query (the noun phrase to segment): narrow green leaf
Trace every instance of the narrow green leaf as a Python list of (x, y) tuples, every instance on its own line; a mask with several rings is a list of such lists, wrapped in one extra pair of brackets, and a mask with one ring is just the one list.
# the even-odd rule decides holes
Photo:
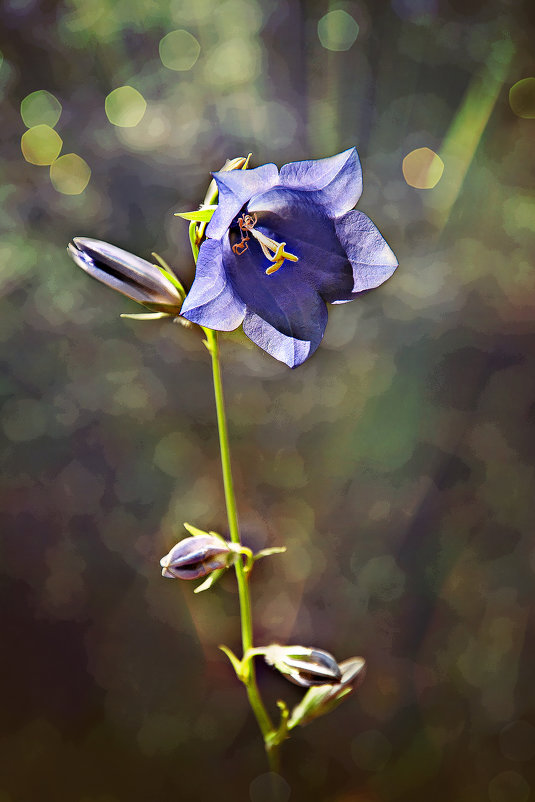
[(184, 522), (184, 528), (193, 536), (202, 536), (211, 534), (186, 522)]
[(219, 648), (229, 659), (237, 675), (238, 679), (242, 680), (243, 674), (243, 668), (242, 663), (232, 651), (232, 650), (224, 645), (220, 645)]
[(275, 554), (285, 553), (287, 550), (287, 548), (283, 546), (284, 547), (272, 547), (263, 549), (258, 552), (253, 556), (253, 560), (255, 561), (264, 557), (269, 556)]
[(153, 313), (124, 313), (119, 316), (122, 318), (136, 320), (154, 320), (171, 317), (173, 317), (176, 315), (163, 312), (157, 312)]
[(187, 220), (197, 222), (202, 222), (206, 223), (210, 221), (218, 205), (213, 205), (211, 206), (207, 206), (191, 212), (175, 213), (175, 215)]
[(205, 581), (195, 588), (194, 593), (197, 594), (206, 590), (210, 588), (218, 581), (225, 571), (225, 569), (218, 569), (210, 573)]
[(186, 291), (182, 284), (173, 272), (171, 268), (163, 258), (153, 251), (152, 256), (158, 263), (157, 267), (165, 278), (169, 280), (178, 291), (183, 301), (186, 296)]

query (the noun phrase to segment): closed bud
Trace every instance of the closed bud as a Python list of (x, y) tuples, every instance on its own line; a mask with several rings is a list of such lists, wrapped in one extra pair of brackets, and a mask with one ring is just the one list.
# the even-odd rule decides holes
[[(238, 157), (231, 159), (227, 159), (224, 165), (220, 168), (219, 172), (226, 172), (239, 169), (247, 169), (248, 164), (251, 153), (246, 157)], [(207, 190), (202, 206), (208, 206), (217, 203), (218, 195), (218, 188), (216, 182), (212, 179)]]
[(339, 666), (342, 675), (338, 683), (321, 685), (321, 687), (311, 687), (304, 696), (300, 703), (294, 708), (288, 723), (289, 730), (298, 725), (304, 726), (316, 718), (329, 712), (336, 708), (346, 696), (350, 694), (363, 680), (365, 673), (365, 660), (360, 657), (354, 657), (341, 662)]
[(233, 563), (236, 553), (226, 541), (214, 535), (207, 534), (186, 538), (175, 545), (160, 561), (162, 568), (162, 576), (169, 578), (175, 578), (193, 580), (198, 579), (219, 569), (226, 568)]
[(276, 644), (261, 648), (266, 662), (274, 667), (287, 677), (291, 682), (304, 687), (336, 683), (340, 682), (341, 678), (340, 668), (332, 655), (324, 650), (300, 646), (281, 646)]
[(158, 267), (139, 257), (105, 242), (88, 238), (76, 237), (68, 247), (68, 252), (73, 259), (87, 274), (131, 299), (148, 307), (151, 311), (177, 315), (180, 310), (184, 296), (175, 285)]

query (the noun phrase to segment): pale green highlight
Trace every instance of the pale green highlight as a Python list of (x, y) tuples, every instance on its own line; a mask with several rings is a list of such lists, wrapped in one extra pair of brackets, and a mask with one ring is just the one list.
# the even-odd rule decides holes
[(358, 37), (359, 29), (359, 25), (351, 15), (342, 9), (337, 9), (328, 12), (319, 20), (317, 29), (320, 42), (325, 49), (332, 51), (346, 51), (350, 49)]
[(187, 71), (191, 69), (199, 58), (201, 48), (199, 42), (192, 34), (187, 31), (182, 29), (178, 29), (170, 32), (163, 37), (159, 43), (159, 52), (161, 61), (164, 66), (171, 70), (178, 71)]
[(140, 92), (131, 86), (126, 85), (117, 88), (108, 94), (105, 100), (105, 110), (109, 121), (115, 126), (128, 128), (137, 126), (145, 114), (147, 105), (146, 100)]
[(475, 77), (470, 84), (457, 113), (447, 133), (439, 155), (448, 168), (448, 180), (441, 185), (442, 192), (440, 209), (437, 213), (437, 223), (443, 227), (447, 222), (452, 209), (460, 193), (469, 168), (476, 152), (494, 107), (502, 89), (513, 54), (511, 49), (500, 48), (498, 54), (500, 58), (491, 59), (482, 74)]
[(422, 147), (412, 151), (403, 159), (402, 166), (402, 171), (407, 184), (415, 188), (422, 189), (431, 189), (435, 187), (441, 178), (444, 171), (444, 163), (438, 154), (426, 147)]
[(77, 195), (82, 193), (88, 185), (91, 174), (91, 169), (84, 159), (73, 153), (69, 153), (62, 156), (53, 163), (50, 168), (50, 178), (53, 186), (59, 193), (67, 195)]
[(29, 94), (21, 101), (20, 108), (21, 117), (25, 125), (29, 128), (42, 124), (48, 125), (53, 128), (59, 120), (62, 112), (62, 106), (58, 99), (52, 94), (45, 90), (38, 90)]
[(509, 101), (511, 108), (516, 115), (522, 118), (531, 119), (535, 118), (535, 77), (527, 77), (516, 82), (509, 91)]
[(40, 124), (31, 128), (24, 133), (21, 138), (21, 149), (25, 160), (33, 165), (44, 166), (52, 164), (58, 157), (63, 144), (62, 140), (55, 130), (48, 125)]

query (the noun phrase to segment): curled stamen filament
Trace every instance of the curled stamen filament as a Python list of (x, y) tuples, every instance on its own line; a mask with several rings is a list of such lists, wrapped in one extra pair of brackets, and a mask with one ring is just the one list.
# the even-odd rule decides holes
[(299, 258), (294, 255), (285, 251), (286, 242), (280, 243), (256, 230), (254, 227), (257, 222), (257, 216), (254, 214), (250, 215), (246, 215), (238, 220), (242, 240), (233, 246), (233, 250), (238, 256), (248, 248), (247, 242), (250, 238), (249, 233), (258, 241), (265, 257), (273, 264), (265, 270), (266, 275), (270, 275), (280, 269), (286, 259), (293, 262), (297, 262)]

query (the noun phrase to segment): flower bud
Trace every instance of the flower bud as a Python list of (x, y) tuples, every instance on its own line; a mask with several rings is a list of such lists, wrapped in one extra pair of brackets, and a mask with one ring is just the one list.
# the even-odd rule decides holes
[(273, 666), (287, 677), (291, 682), (304, 687), (336, 683), (340, 683), (341, 677), (340, 668), (332, 655), (324, 650), (300, 646), (281, 646), (277, 644), (273, 644), (262, 649), (266, 662)]
[(309, 723), (314, 719), (331, 711), (339, 705), (343, 699), (353, 691), (363, 680), (365, 673), (365, 660), (360, 657), (354, 657), (341, 662), (339, 666), (341, 673), (341, 680), (335, 684), (327, 684), (310, 688), (301, 701), (293, 710), (288, 724), (289, 730), (298, 725), (303, 726)]
[[(246, 169), (251, 154), (247, 157), (238, 157), (231, 159), (227, 159), (224, 165), (220, 168), (219, 172), (226, 172), (241, 169)], [(218, 188), (216, 182), (212, 179), (207, 190), (202, 206), (208, 206), (217, 203), (218, 195)]]
[(68, 247), (68, 252), (73, 259), (87, 274), (135, 301), (144, 305), (152, 311), (178, 315), (182, 304), (183, 297), (177, 288), (162, 272), (158, 267), (139, 257), (105, 242), (88, 238), (76, 237)]
[(216, 570), (228, 567), (235, 559), (235, 551), (222, 538), (207, 534), (185, 538), (174, 546), (167, 555), (159, 561), (162, 568), (162, 576), (169, 578), (175, 578), (193, 580), (200, 578)]

